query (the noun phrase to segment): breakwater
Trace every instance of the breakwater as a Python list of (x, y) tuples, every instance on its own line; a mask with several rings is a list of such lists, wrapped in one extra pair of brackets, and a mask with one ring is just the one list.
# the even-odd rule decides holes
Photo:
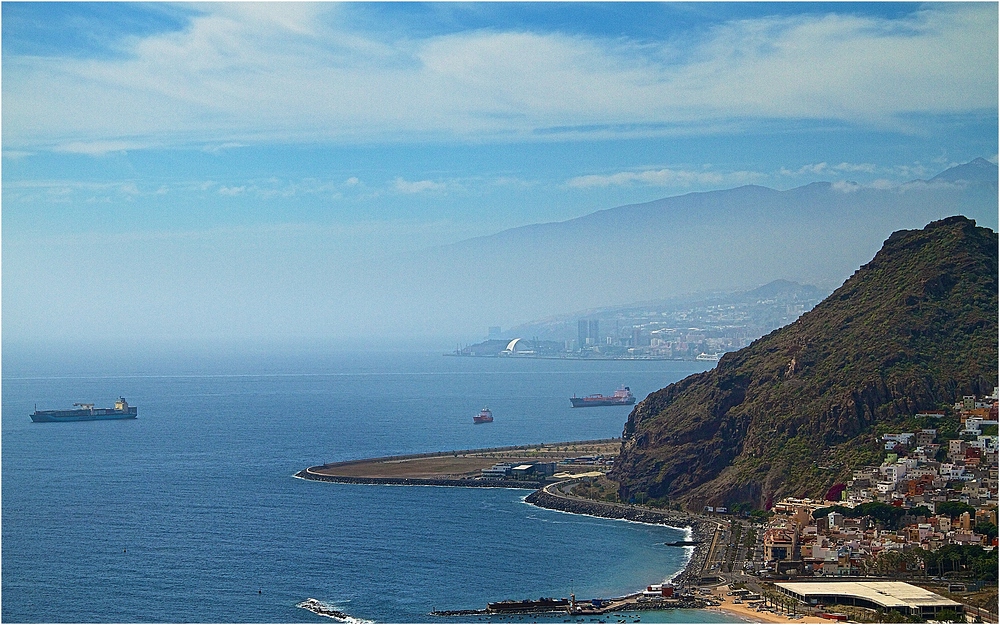
[(709, 519), (676, 511), (663, 511), (616, 503), (591, 500), (554, 493), (547, 487), (536, 491), (528, 496), (524, 501), (544, 508), (605, 518), (620, 519), (644, 523), (667, 525), (680, 528), (690, 528), (693, 541), (697, 541), (693, 548), (690, 560), (683, 571), (673, 578), (674, 584), (698, 584), (718, 523)]
[[(622, 442), (620, 438), (611, 438), (607, 439), (594, 439), (590, 440), (532, 444), (484, 448), (419, 453), (356, 459), (327, 463), (310, 469), (343, 467), (360, 464), (370, 464), (382, 462), (411, 460), (441, 457), (455, 457), (471, 455), (483, 455), (536, 450), (542, 448), (578, 447), (600, 445)], [(549, 455), (557, 455), (559, 452), (551, 451)]]
[(322, 465), (317, 467), (312, 467), (296, 472), (295, 477), (310, 480), (352, 484), (381, 485), (432, 486), (495, 488), (522, 489), (532, 490), (541, 488), (543, 484), (537, 481), (523, 480), (494, 480), (394, 477), (365, 477), (329, 475), (316, 473), (312, 469), (320, 469), (328, 465)]
[(429, 613), (430, 616), (442, 617), (504, 615), (523, 615), (545, 613), (565, 613), (572, 617), (593, 616), (616, 612), (655, 611), (678, 609), (702, 609), (714, 604), (702, 598), (689, 597), (666, 599), (645, 599), (639, 593), (623, 597), (607, 600), (600, 600), (600, 605), (595, 605), (592, 601), (583, 601), (561, 607), (552, 607), (496, 610), (490, 608), (480, 609), (436, 610)]

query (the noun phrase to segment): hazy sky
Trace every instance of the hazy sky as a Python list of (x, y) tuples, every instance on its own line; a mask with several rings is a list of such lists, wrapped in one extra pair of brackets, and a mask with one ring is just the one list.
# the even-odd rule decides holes
[(420, 333), (444, 337), (497, 323), (487, 315), (452, 330), (410, 318), (372, 328), (358, 286), (377, 282), (384, 260), (400, 253), (539, 222), (560, 221), (618, 205), (753, 183), (783, 190), (819, 180), (891, 187), (979, 157), (997, 159), (997, 3), (790, 3), (300, 4), (2, 3), (3, 339), (82, 338), (337, 337)]

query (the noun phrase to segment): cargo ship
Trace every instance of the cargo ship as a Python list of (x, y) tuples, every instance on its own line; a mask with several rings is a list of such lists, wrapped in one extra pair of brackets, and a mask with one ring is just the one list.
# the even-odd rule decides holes
[(120, 397), (115, 403), (115, 408), (95, 408), (94, 404), (78, 403), (73, 404), (79, 408), (64, 410), (45, 410), (39, 411), (36, 406), (35, 411), (29, 415), (33, 422), (49, 422), (82, 421), (119, 419), (137, 419), (137, 407), (128, 405), (124, 397)]
[(569, 606), (569, 601), (564, 598), (560, 599), (548, 598), (543, 597), (537, 600), (529, 600), (517, 601), (507, 600), (498, 602), (488, 603), (488, 611), (496, 613), (513, 612), (556, 611), (559, 610), (566, 610)]
[(492, 413), (488, 407), (484, 407), (478, 414), (473, 417), (474, 423), (478, 424), (483, 423), (488, 423), (493, 421), (493, 417)]
[(575, 396), (570, 399), (573, 407), (610, 406), (617, 405), (633, 405), (637, 399), (631, 392), (629, 387), (623, 386), (617, 390), (610, 396), (605, 396), (601, 394), (594, 394), (579, 398)]

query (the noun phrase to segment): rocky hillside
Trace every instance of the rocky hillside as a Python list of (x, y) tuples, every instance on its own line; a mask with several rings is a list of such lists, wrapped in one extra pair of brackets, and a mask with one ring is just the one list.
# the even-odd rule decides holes
[(644, 497), (691, 507), (742, 503), (764, 508), (772, 498), (787, 496), (822, 496), (831, 485), (849, 478), (853, 465), (880, 461), (875, 436), (877, 428), (911, 425), (915, 412), (941, 407), (966, 394), (988, 395), (998, 383), (998, 234), (963, 217), (950, 217), (917, 230), (898, 231), (888, 238), (877, 255), (813, 310), (740, 351), (726, 354), (714, 370), (688, 377), (648, 396), (632, 411), (625, 426), (621, 454), (611, 477), (619, 482), (622, 501)]

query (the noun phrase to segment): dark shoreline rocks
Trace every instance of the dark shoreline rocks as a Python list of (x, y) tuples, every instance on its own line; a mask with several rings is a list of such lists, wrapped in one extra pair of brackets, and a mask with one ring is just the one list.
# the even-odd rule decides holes
[(674, 577), (672, 582), (677, 585), (698, 583), (707, 553), (718, 523), (678, 511), (655, 510), (622, 504), (555, 495), (541, 488), (530, 495), (524, 500), (528, 503), (544, 508), (611, 519), (623, 519), (636, 522), (665, 525), (678, 528), (691, 528), (692, 541), (698, 541), (693, 547), (693, 552), (684, 570)]
[(314, 598), (309, 598), (304, 601), (296, 605), (296, 607), (308, 610), (318, 615), (345, 622), (349, 622), (353, 619), (349, 615), (333, 608)]

